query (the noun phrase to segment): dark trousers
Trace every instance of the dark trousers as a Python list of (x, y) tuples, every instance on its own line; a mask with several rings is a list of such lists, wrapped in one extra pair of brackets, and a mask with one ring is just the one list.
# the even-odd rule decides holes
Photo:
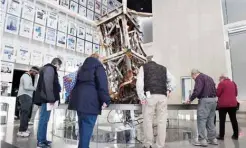
[(20, 97), (19, 95), (20, 109), (20, 124), (19, 131), (21, 132), (25, 132), (28, 128), (28, 123), (29, 119), (28, 117), (31, 110), (32, 102), (32, 98), (30, 96), (26, 95), (21, 95)]
[(50, 117), (50, 115), (51, 111), (47, 111), (47, 104), (42, 104), (42, 106), (40, 108), (40, 116), (39, 120), (38, 129), (37, 138), (38, 142), (43, 143), (47, 141), (47, 130), (48, 124)]
[(236, 115), (237, 108), (235, 107), (231, 107), (233, 108), (220, 108), (219, 111), (220, 127), (220, 135), (218, 136), (223, 137), (224, 137), (225, 133), (225, 128), (226, 114), (228, 113), (229, 115), (233, 130), (234, 134), (232, 134), (236, 137), (238, 137), (238, 124), (237, 120)]
[(93, 130), (94, 127), (97, 119), (97, 115), (85, 114), (78, 112), (79, 132), (79, 144), (78, 148), (89, 148), (91, 136), (92, 136)]

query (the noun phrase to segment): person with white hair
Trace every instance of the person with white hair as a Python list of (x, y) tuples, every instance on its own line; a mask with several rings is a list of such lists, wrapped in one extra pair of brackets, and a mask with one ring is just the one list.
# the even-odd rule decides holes
[[(208, 143), (214, 145), (218, 145), (218, 143), (216, 137), (216, 130), (214, 122), (216, 108), (217, 104), (216, 93), (216, 88), (215, 83), (213, 79), (207, 75), (202, 73), (198, 70), (194, 68), (191, 72), (191, 77), (195, 80), (195, 84), (193, 92), (189, 99), (186, 103), (188, 104), (192, 102), (194, 99), (198, 98), (199, 100), (197, 111), (197, 120), (198, 136), (198, 140), (194, 140), (196, 141), (192, 145), (207, 147)], [(206, 129), (207, 131), (207, 137), (206, 134)]]
[(138, 96), (141, 101), (142, 106), (143, 110), (143, 115), (144, 137), (144, 147), (149, 148), (153, 147), (154, 138), (153, 133), (153, 117), (156, 111), (157, 116), (158, 132), (157, 131), (156, 146), (158, 148), (163, 148), (165, 145), (166, 132), (167, 114), (167, 98), (169, 97), (170, 93), (174, 91), (175, 87), (175, 79), (166, 67), (160, 65), (153, 61), (153, 56), (148, 56), (148, 62), (140, 68), (137, 78), (137, 84), (136, 82), (137, 92)]
[(222, 140), (224, 140), (225, 130), (225, 126), (226, 116), (227, 112), (229, 115), (233, 130), (233, 132), (232, 139), (237, 140), (238, 140), (239, 131), (238, 130), (238, 124), (237, 120), (236, 113), (238, 106), (237, 98), (238, 92), (237, 86), (236, 83), (231, 80), (224, 74), (222, 74), (219, 79), (220, 81), (220, 82), (217, 89), (218, 104), (219, 116), (220, 122), (219, 135), (217, 138), (217, 139)]

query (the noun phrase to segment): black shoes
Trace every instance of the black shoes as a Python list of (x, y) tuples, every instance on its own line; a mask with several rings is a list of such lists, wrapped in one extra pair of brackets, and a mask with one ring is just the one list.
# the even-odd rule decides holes
[(233, 135), (231, 138), (234, 140), (238, 140), (238, 136)]
[(218, 136), (217, 139), (220, 140), (224, 140), (224, 137)]

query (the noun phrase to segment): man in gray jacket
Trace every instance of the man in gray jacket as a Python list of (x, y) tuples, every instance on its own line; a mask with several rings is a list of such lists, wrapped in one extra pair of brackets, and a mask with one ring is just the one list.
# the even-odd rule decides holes
[(20, 124), (19, 131), (16, 136), (27, 137), (31, 134), (30, 133), (27, 129), (28, 129), (29, 114), (31, 111), (32, 105), (33, 101), (32, 103), (33, 92), (34, 92), (36, 88), (33, 86), (32, 77), (33, 76), (37, 75), (39, 73), (39, 69), (36, 67), (32, 67), (29, 71), (23, 74), (20, 80), (20, 82), (18, 94), (17, 96), (19, 100), (20, 106)]
[(46, 147), (51, 145), (51, 141), (47, 141), (47, 136), (46, 138), (47, 132), (47, 128), (50, 116), (51, 111), (47, 109), (47, 104), (51, 105), (55, 103), (56, 101), (60, 101), (60, 95), (61, 87), (59, 83), (58, 77), (58, 73), (57, 72), (61, 66), (62, 62), (59, 58), (54, 58), (50, 64), (47, 64), (41, 68), (40, 72), (40, 76), (38, 81), (37, 88), (35, 93), (34, 102), (37, 105), (41, 106), (40, 109), (40, 115), (38, 127), (37, 140), (38, 140), (37, 147), (41, 148)]

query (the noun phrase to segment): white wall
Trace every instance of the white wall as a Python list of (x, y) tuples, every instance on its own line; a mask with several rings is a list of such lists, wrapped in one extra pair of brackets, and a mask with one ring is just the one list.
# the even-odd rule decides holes
[(222, 19), (221, 7), (220, 0), (152, 0), (153, 12), (153, 46), (151, 50), (157, 62), (168, 67), (170, 71), (174, 74), (177, 80), (177, 88), (170, 101), (170, 103), (181, 103), (181, 93), (180, 76), (189, 76), (191, 68), (197, 68), (206, 74), (212, 76), (217, 83), (218, 78), (221, 73), (227, 72), (226, 66)]

